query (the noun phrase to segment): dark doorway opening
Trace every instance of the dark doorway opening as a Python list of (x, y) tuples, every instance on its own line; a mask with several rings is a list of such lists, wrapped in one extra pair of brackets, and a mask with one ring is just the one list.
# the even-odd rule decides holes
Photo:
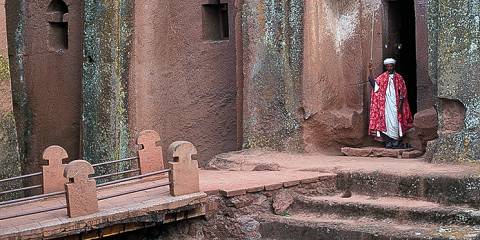
[(416, 56), (415, 19), (415, 13), (414, 0), (384, 0), (384, 35), (384, 49), (383, 54), (384, 58), (391, 57), (395, 58), (397, 61), (396, 71), (403, 76), (406, 82), (410, 107), (413, 115), (417, 112), (417, 95)]

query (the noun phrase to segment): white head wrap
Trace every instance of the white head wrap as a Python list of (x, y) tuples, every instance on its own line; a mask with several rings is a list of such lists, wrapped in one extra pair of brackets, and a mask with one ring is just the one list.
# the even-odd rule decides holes
[(384, 60), (384, 65), (392, 64), (396, 64), (396, 60), (392, 58), (388, 58)]

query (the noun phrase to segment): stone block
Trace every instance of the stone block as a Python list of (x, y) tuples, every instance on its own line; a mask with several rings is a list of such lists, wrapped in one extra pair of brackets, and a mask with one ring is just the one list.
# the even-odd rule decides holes
[(64, 185), (67, 181), (63, 174), (66, 165), (63, 164), (63, 160), (68, 158), (68, 154), (67, 154), (66, 150), (59, 146), (51, 146), (44, 150), (43, 155), (43, 159), (48, 161), (48, 165), (42, 166), (43, 178), (43, 194), (62, 191), (64, 190)]
[(263, 163), (255, 166), (252, 171), (280, 171), (280, 165), (275, 163)]
[(347, 156), (364, 157), (386, 157), (401, 158), (403, 152), (411, 151), (414, 149), (397, 149), (375, 148), (370, 147), (362, 148), (355, 148), (345, 147), (341, 149), (342, 153)]
[(270, 191), (277, 190), (283, 188), (283, 183), (277, 183), (279, 184), (274, 184), (266, 185), (265, 188), (266, 191)]
[(424, 143), (425, 141), (425, 146), (427, 141), (430, 141), (438, 137), (437, 131), (438, 129), (438, 121), (437, 112), (434, 108), (430, 108), (419, 112), (415, 114), (414, 119), (414, 127), (417, 134), (419, 138), (421, 138)]
[(292, 181), (284, 182), (283, 185), (285, 188), (293, 187), (299, 185), (301, 181), (299, 180), (293, 180)]
[(417, 158), (422, 156), (423, 155), (423, 151), (416, 150), (412, 150), (412, 151), (403, 152), (402, 154), (402, 158)]
[(424, 150), (426, 146), (426, 141), (423, 141), (419, 136), (417, 129), (415, 127), (413, 128), (412, 128), (408, 131), (407, 132), (403, 138), (403, 143), (407, 143), (413, 148), (419, 150)]
[(77, 217), (92, 214), (98, 212), (98, 203), (95, 180), (89, 179), (89, 175), (93, 174), (94, 170), (91, 164), (83, 160), (74, 160), (65, 167), (64, 175), (69, 181), (65, 185), (67, 208), (69, 217)]
[(319, 181), (319, 178), (317, 177), (308, 177), (310, 178), (305, 178), (300, 180), (301, 183), (303, 184), (307, 184), (314, 183)]
[(170, 192), (172, 196), (177, 196), (200, 192), (199, 183), (199, 172), (198, 163), (196, 160), (192, 160), (192, 155), (197, 154), (197, 151), (195, 147), (192, 143), (184, 141), (178, 141), (171, 144), (168, 151), (169, 155), (173, 157), (173, 161), (169, 162), (168, 165), (171, 170), (169, 177), (170, 183)]
[(255, 187), (251, 187), (247, 189), (246, 188), (247, 193), (253, 193), (260, 192), (265, 190), (265, 186), (257, 186)]
[(228, 190), (224, 189), (220, 190), (220, 194), (225, 197), (234, 197), (243, 195), (247, 194), (247, 190), (242, 188), (243, 189), (238, 189)]
[(141, 173), (142, 174), (150, 173), (164, 169), (164, 165), (162, 147), (156, 144), (161, 141), (159, 134), (152, 130), (145, 130), (140, 133), (137, 139), (137, 144), (143, 147), (138, 151), (139, 161), (139, 165)]
[(294, 199), (292, 195), (286, 191), (281, 191), (278, 193), (274, 195), (272, 202), (272, 206), (274, 210), (274, 213), (278, 215), (286, 214), (287, 212), (287, 210), (294, 201)]

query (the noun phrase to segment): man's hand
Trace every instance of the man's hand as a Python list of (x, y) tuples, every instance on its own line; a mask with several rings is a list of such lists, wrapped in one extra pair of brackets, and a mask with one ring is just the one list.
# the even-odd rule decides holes
[(369, 73), (370, 76), (374, 75), (373, 74), (373, 64), (371, 60), (368, 65)]

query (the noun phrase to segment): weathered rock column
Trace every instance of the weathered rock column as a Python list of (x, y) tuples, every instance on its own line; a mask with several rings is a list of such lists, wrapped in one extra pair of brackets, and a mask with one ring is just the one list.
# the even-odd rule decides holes
[(242, 7), (243, 59), (244, 91), (244, 148), (258, 148), (267, 147), (279, 150), (302, 150), (301, 117), (300, 111), (301, 103), (301, 89), (303, 42), (303, 21), (304, 1), (300, 0), (285, 1), (245, 0)]
[(480, 74), (478, 70), (480, 66), (480, 0), (459, 1), (445, 0), (428, 0), (429, 56), (429, 73), (436, 90), (436, 103), (439, 121), (439, 139), (429, 143), (427, 151), (428, 160), (438, 162), (457, 162), (480, 161)]
[[(13, 113), (11, 84), (8, 52), (6, 16), (5, 0), (0, 0), (0, 167), (0, 179), (21, 175), (21, 164), (18, 152), (18, 146), (16, 129), (14, 116)], [(0, 185), (0, 191), (3, 189), (4, 185)], [(15, 186), (19, 183), (11, 183)]]
[(82, 40), (83, 32), (82, 1), (72, 0), (62, 0), (22, 1), (7, 0), (8, 32), (10, 52), (12, 58), (10, 62), (13, 94), (13, 103), (19, 142), (20, 153), (24, 172), (34, 172), (40, 170), (42, 152), (46, 147), (56, 144), (60, 144), (67, 149), (71, 156), (77, 156), (79, 152), (81, 114), (81, 72)]
[(127, 113), (127, 90), (130, 49), (132, 30), (132, 15), (133, 5), (131, 0), (120, 0), (116, 1), (106, 0), (85, 0), (85, 33), (83, 75), (83, 130), (82, 134), (83, 158), (93, 162), (97, 162), (103, 159), (117, 159), (129, 156), (129, 137)]

